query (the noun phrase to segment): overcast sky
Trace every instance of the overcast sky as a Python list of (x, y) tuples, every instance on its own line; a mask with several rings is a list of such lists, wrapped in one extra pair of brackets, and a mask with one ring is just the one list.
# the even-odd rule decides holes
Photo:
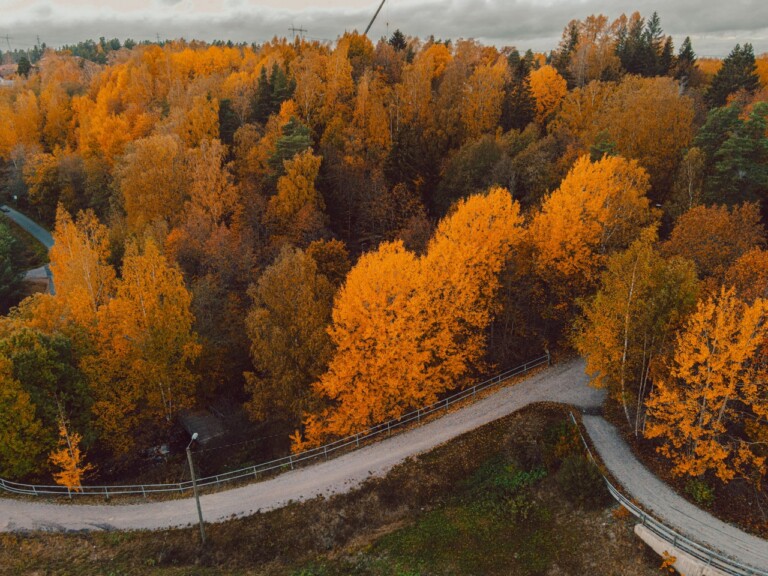
[[(0, 0), (0, 48), (31, 48), (38, 37), (52, 47), (100, 36), (136, 39), (175, 38), (260, 42), (275, 36), (290, 35), (288, 28), (292, 26), (307, 28), (306, 37), (331, 41), (346, 30), (364, 30), (381, 0), (163, 0)], [(573, 18), (582, 19), (590, 14), (603, 13), (612, 18), (638, 9), (645, 17), (658, 10), (665, 33), (672, 34), (677, 47), (686, 35), (690, 35), (696, 52), (702, 56), (725, 56), (736, 43), (751, 42), (757, 54), (768, 52), (768, 0), (667, 0), (663, 2), (616, 0), (387, 0), (369, 35), (374, 40), (398, 28), (408, 35), (442, 38), (474, 38), (501, 46), (514, 45), (523, 50), (548, 51), (556, 46), (565, 25)]]

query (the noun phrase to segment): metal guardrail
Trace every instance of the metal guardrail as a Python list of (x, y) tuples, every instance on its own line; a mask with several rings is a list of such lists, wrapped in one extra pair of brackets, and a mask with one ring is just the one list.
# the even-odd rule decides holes
[[(454, 404), (516, 376), (521, 375), (537, 367), (551, 363), (550, 353), (546, 354), (458, 392), (429, 405), (405, 414), (397, 419), (390, 420), (361, 432), (297, 454), (293, 454), (263, 463), (232, 471), (197, 479), (198, 488), (208, 486), (219, 486), (236, 480), (255, 479), (268, 473), (292, 469), (299, 464), (318, 459), (327, 460), (330, 455), (345, 449), (354, 450), (371, 438), (402, 428), (440, 410), (445, 410)], [(82, 486), (76, 491), (60, 485), (33, 485), (13, 482), (0, 478), (0, 489), (16, 494), (39, 496), (102, 496), (108, 499), (112, 496), (125, 495), (140, 495), (146, 497), (150, 494), (159, 493), (183, 493), (194, 489), (191, 481), (168, 484)]]
[[(640, 520), (642, 525), (662, 539), (681, 551), (712, 567), (734, 576), (768, 576), (768, 572), (752, 567), (719, 553), (684, 536), (669, 527), (640, 508), (618, 490), (605, 475), (601, 474), (612, 497), (634, 516)], [(570, 412), (571, 419), (578, 429), (582, 441), (592, 461), (597, 463), (572, 412)]]

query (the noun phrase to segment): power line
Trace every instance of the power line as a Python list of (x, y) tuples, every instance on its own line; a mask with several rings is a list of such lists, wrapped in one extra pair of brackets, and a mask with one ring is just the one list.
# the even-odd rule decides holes
[(296, 36), (298, 32), (302, 41), (304, 38), (304, 34), (308, 32), (308, 30), (307, 30), (302, 27), (301, 26), (297, 28), (293, 26), (293, 23), (289, 28), (288, 30), (295, 36)]
[(377, 9), (375, 13), (369, 23), (363, 35), (367, 35), (370, 29), (380, 12), (386, 0), (382, 0)]

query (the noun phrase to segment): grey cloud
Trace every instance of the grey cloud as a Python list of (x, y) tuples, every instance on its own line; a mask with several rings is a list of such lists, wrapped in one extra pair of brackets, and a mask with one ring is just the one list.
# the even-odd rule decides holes
[[(610, 19), (637, 10), (647, 17), (657, 9), (665, 32), (672, 35), (678, 47), (686, 35), (691, 36), (695, 50), (701, 55), (726, 55), (736, 43), (752, 42), (757, 53), (768, 51), (768, 2), (761, 0), (671, 0), (661, 5), (650, 0), (553, 0), (546, 2), (526, 0), (390, 0), (390, 4), (380, 15), (370, 34), (374, 40), (398, 28), (407, 34), (423, 37), (431, 35), (440, 38), (474, 38), (499, 45), (515, 45), (519, 48), (547, 51), (556, 47), (563, 29), (571, 19), (582, 19), (593, 13), (605, 13)], [(306, 27), (310, 38), (333, 40), (346, 30), (363, 30), (375, 11), (377, 0), (372, 0), (366, 9), (309, 9), (302, 11), (284, 11), (253, 7), (235, 0), (227, 0), (228, 12), (218, 15), (197, 15), (185, 13), (184, 3), (170, 8), (181, 0), (155, 0), (165, 6), (141, 17), (111, 14), (101, 10), (91, 15), (61, 13), (44, 3), (37, 5), (12, 27), (15, 38), (41, 36), (51, 46), (102, 36), (140, 39), (169, 38), (230, 39), (234, 41), (260, 42), (276, 36), (288, 35), (288, 28), (293, 24)]]

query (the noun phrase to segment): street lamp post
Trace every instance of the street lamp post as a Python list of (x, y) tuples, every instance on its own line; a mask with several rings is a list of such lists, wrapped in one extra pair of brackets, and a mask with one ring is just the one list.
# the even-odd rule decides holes
[(195, 432), (192, 436), (191, 440), (186, 449), (187, 458), (188, 460), (193, 487), (194, 497), (195, 497), (199, 521), (201, 537), (201, 543), (205, 546), (206, 538), (203, 517), (199, 497), (191, 450), (192, 445), (198, 437), (198, 433)]

